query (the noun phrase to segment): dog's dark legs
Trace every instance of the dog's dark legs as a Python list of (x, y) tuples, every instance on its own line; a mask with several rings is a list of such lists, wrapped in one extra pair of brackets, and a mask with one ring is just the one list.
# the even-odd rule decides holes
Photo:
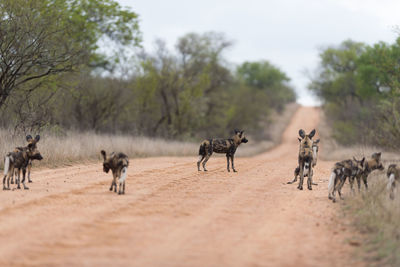
[(211, 154), (207, 154), (202, 164), (203, 166), (203, 170), (206, 171), (207, 171), (206, 166), (207, 161), (208, 161), (211, 156)]
[(200, 171), (200, 165), (202, 161), (205, 157), (205, 155), (199, 155), (199, 159), (197, 163), (198, 171)]
[(234, 172), (237, 172), (234, 166), (234, 155), (231, 155), (232, 168)]
[(25, 191), (26, 190), (30, 189), (25, 185), (26, 169), (27, 168), (23, 168), (22, 170), (23, 176), (22, 183), (24, 187)]

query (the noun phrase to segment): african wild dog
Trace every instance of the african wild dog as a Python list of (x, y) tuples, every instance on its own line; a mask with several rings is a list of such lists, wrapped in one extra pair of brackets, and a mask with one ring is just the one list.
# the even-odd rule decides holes
[(338, 191), (340, 198), (342, 198), (341, 190), (345, 182), (347, 177), (349, 177), (350, 187), (353, 192), (353, 187), (354, 179), (361, 175), (364, 168), (365, 158), (359, 161), (354, 158), (353, 159), (345, 160), (335, 163), (329, 180), (328, 189), (329, 195), (328, 193), (328, 198), (336, 202), (335, 191)]
[(377, 153), (374, 153), (371, 155), (371, 159), (365, 162), (363, 171), (361, 175), (357, 177), (358, 192), (359, 191), (361, 190), (361, 177), (363, 181), (366, 189), (368, 189), (368, 185), (367, 180), (369, 174), (373, 171), (377, 169), (380, 170), (384, 170), (384, 167), (381, 161), (381, 152)]
[(100, 150), (104, 160), (103, 163), (103, 171), (107, 173), (108, 173), (111, 168), (111, 170), (113, 175), (113, 179), (109, 190), (112, 191), (114, 186), (114, 192), (117, 192), (117, 180), (118, 178), (119, 187), (118, 194), (125, 194), (125, 182), (127, 175), (127, 171), (129, 164), (129, 160), (127, 156), (123, 153), (116, 153), (112, 152), (109, 156), (109, 157), (106, 156), (106, 152), (104, 150)]
[(315, 133), (315, 129), (313, 129), (307, 136), (302, 128), (299, 131), (299, 136), (301, 137), (300, 142), (299, 149), (298, 162), (300, 170), (299, 173), (300, 179), (298, 187), (299, 190), (303, 190), (303, 184), (305, 173), (308, 177), (307, 182), (307, 186), (309, 190), (312, 190), (312, 173), (313, 154), (312, 143), (313, 145), (312, 137), (314, 137)]
[[(10, 190), (10, 177), (14, 174), (14, 170), (17, 169), (17, 178), (16, 176), (17, 189), (20, 189), (20, 172), (22, 168), (23, 177), (22, 182), (24, 189), (29, 189), (25, 184), (26, 167), (28, 166), (30, 160), (36, 159), (40, 160), (43, 159), (40, 153), (37, 149), (36, 144), (39, 141), (40, 137), (38, 134), (33, 140), (31, 136), (27, 136), (27, 139), (32, 139), (26, 148), (24, 147), (20, 150), (11, 152), (6, 155), (5, 160), (4, 167), (3, 190)], [(5, 182), (8, 175), (7, 183), (7, 187), (5, 186)]]
[[(42, 160), (38, 158), (32, 158), (34, 159), (29, 159), (29, 162), (27, 168), (28, 183), (32, 183), (32, 179), (31, 181), (30, 176), (32, 165), (32, 161), (35, 159)], [(31, 135), (27, 135), (26, 138), (27, 143), (28, 141), (28, 145), (33, 143), (34, 142), (35, 142), (35, 146), (40, 139), (40, 137), (38, 134), (34, 140)], [(16, 147), (13, 152), (17, 152), (22, 151), (25, 149), (27, 149), (27, 147)], [(16, 178), (17, 174), (17, 170), (14, 171), (16, 172), (12, 174), (11, 179), (11, 184), (14, 184), (14, 175)]]
[(236, 173), (236, 169), (234, 167), (234, 155), (238, 147), (242, 143), (247, 143), (248, 141), (244, 135), (244, 131), (234, 130), (234, 136), (230, 139), (212, 139), (204, 140), (201, 144), (199, 150), (199, 159), (197, 163), (198, 171), (200, 171), (200, 164), (203, 160), (203, 163), (202, 163), (204, 171), (208, 171), (207, 170), (205, 165), (211, 156), (213, 152), (220, 153), (225, 153), (227, 160), (227, 169), (230, 173), (229, 163), (229, 159), (231, 159), (232, 170)]
[(396, 164), (390, 164), (387, 171), (388, 182), (387, 187), (389, 194), (390, 199), (394, 199), (396, 191), (397, 191), (396, 188), (400, 182), (400, 168), (398, 168)]
[[(313, 169), (316, 165), (317, 164), (318, 152), (319, 148), (318, 144), (320, 141), (320, 139), (316, 139), (318, 140), (313, 141), (312, 145), (313, 157), (311, 172), (311, 175), (313, 175)], [(298, 177), (300, 173), (300, 168), (301, 167), (297, 166), (294, 172), (294, 179), (291, 181), (287, 182), (287, 184), (292, 184), (296, 182)], [(306, 173), (305, 172), (304, 177), (308, 177), (308, 173)], [(302, 138), (298, 138), (299, 142), (301, 142)], [(317, 185), (319, 184), (313, 183), (311, 184), (313, 185)]]

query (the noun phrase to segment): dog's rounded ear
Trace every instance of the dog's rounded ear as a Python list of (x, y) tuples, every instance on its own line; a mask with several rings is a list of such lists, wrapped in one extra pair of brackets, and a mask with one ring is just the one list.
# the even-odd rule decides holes
[(238, 134), (240, 131), (236, 129), (234, 129), (234, 134)]
[(315, 137), (314, 136), (316, 132), (314, 128), (310, 133), (309, 136), (309, 138)]
[(316, 144), (318, 144), (320, 141), (320, 139), (318, 139), (313, 142)]
[(377, 155), (380, 159), (381, 156), (381, 152), (378, 152)]
[(361, 161), (361, 166), (364, 166), (365, 158), (364, 156)]
[(299, 135), (301, 138), (305, 138), (305, 133), (303, 129), (300, 129), (299, 131)]
[(40, 135), (36, 135), (35, 140), (37, 143), (40, 139)]
[(26, 141), (28, 141), (29, 142), (33, 139), (31, 135), (27, 135), (26, 137)]
[(106, 159), (106, 152), (103, 150), (101, 150), (101, 153), (104, 159), (105, 161)]

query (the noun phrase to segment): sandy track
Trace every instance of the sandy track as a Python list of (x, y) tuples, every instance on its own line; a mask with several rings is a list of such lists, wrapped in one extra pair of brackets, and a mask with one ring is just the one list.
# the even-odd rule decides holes
[(235, 163), (238, 173), (227, 173), (225, 157), (212, 157), (208, 164), (209, 172), (197, 172), (195, 162), (197, 158), (153, 158), (132, 160), (127, 182), (127, 195), (119, 196), (108, 191), (112, 176), (104, 174), (100, 164), (34, 171), (32, 175), (34, 182), (28, 191), (0, 191), (0, 266), (158, 266), (340, 266), (358, 263), (351, 259), (352, 249), (345, 240), (351, 233), (340, 221), (337, 211), (338, 207), (327, 200), (327, 179), (332, 162), (319, 161), (313, 179), (320, 184), (313, 187), (313, 191), (296, 189), (296, 185), (286, 185), (296, 165), (298, 148), (297, 133), (300, 127), (308, 132), (318, 124), (319, 110), (312, 108), (299, 108), (283, 136), (281, 145), (268, 152), (253, 158), (237, 158)]

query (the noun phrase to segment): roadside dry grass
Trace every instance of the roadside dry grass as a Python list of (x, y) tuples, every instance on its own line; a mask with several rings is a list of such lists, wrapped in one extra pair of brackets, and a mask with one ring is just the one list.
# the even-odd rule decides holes
[(236, 154), (239, 157), (246, 157), (253, 156), (266, 151), (272, 148), (280, 143), (281, 141), (282, 134), (292, 118), (294, 114), (297, 110), (300, 104), (294, 103), (286, 105), (285, 109), (281, 114), (275, 113), (271, 116), (272, 120), (268, 125), (264, 125), (264, 133), (261, 135), (268, 137), (268, 140), (262, 141), (254, 141), (254, 137), (248, 135), (249, 143), (241, 145)]
[(378, 152), (382, 152), (382, 156), (383, 162), (389, 162), (400, 163), (400, 154), (392, 151), (387, 151), (381, 148), (372, 146), (361, 146), (363, 145), (345, 146), (339, 145), (332, 137), (330, 133), (332, 132), (322, 111), (321, 112), (321, 118), (320, 122), (318, 126), (319, 135), (321, 140), (320, 144), (321, 150), (320, 148), (319, 156), (322, 160), (333, 161), (337, 161), (345, 159), (349, 159), (353, 157), (360, 159), (365, 156), (366, 158), (370, 157), (373, 153)]
[[(42, 133), (38, 148), (44, 158), (41, 162), (34, 162), (35, 166), (57, 167), (77, 163), (96, 162), (101, 160), (100, 151), (103, 149), (108, 152), (113, 151), (122, 151), (132, 158), (142, 157), (175, 156), (192, 156), (197, 157), (200, 140), (198, 143), (166, 140), (158, 138), (138, 137), (126, 135), (115, 135), (99, 134), (92, 132), (84, 132), (68, 131), (65, 135), (59, 136), (49, 133)], [(255, 142), (250, 135), (248, 144), (241, 146), (238, 150), (237, 156), (252, 156), (267, 150), (279, 143), (281, 134), (297, 109), (298, 104), (290, 104), (280, 116), (276, 115), (271, 125), (267, 130), (272, 140), (259, 142)], [(26, 143), (24, 135), (13, 137), (10, 130), (0, 129), (0, 155), (4, 156), (18, 146), (25, 146)], [(4, 162), (0, 159), (0, 167), (3, 168)]]
[[(369, 191), (364, 190), (364, 185), (362, 185), (362, 191), (353, 195), (349, 191), (349, 186), (345, 184), (345, 200), (340, 203), (345, 216), (355, 230), (355, 238), (361, 240), (354, 245), (361, 245), (357, 255), (362, 258), (370, 266), (400, 266), (400, 196), (399, 192), (394, 200), (390, 200), (386, 189), (387, 183), (386, 170), (384, 171), (375, 171), (368, 177)], [(393, 152), (389, 152), (377, 147), (356, 145), (349, 147), (345, 147), (340, 145), (330, 136), (331, 130), (322, 113), (321, 120), (318, 128), (321, 140), (321, 144), (320, 157), (324, 160), (337, 161), (354, 157), (360, 159), (364, 156), (369, 158), (372, 153), (377, 152), (382, 152), (382, 158), (385, 168), (393, 163), (400, 164), (400, 154)]]
[(360, 232), (362, 237), (361, 256), (370, 266), (400, 266), (400, 194), (397, 194), (394, 200), (389, 199), (389, 195), (386, 188), (387, 184), (387, 178), (384, 172), (372, 174), (369, 178), (369, 191), (364, 190), (360, 193), (349, 197), (344, 201), (342, 206), (344, 211), (352, 220), (354, 227)]
[[(42, 137), (38, 144), (38, 148), (44, 158), (41, 162), (34, 162), (38, 166), (47, 166), (52, 167), (80, 162), (83, 163), (97, 161), (101, 160), (100, 151), (103, 149), (108, 152), (115, 151), (122, 151), (130, 157), (173, 156), (184, 156), (195, 155), (195, 152), (198, 148), (197, 144), (186, 142), (169, 141), (144, 137), (138, 137), (122, 135), (110, 135), (98, 134), (91, 132), (86, 132), (82, 133), (70, 131), (63, 136), (56, 136), (49, 134), (42, 134)], [(13, 137), (5, 130), (0, 130), (0, 136), (2, 143), (0, 150), (2, 156), (17, 146), (22, 146), (26, 144), (24, 136)], [(3, 161), (0, 165), (3, 166)]]

